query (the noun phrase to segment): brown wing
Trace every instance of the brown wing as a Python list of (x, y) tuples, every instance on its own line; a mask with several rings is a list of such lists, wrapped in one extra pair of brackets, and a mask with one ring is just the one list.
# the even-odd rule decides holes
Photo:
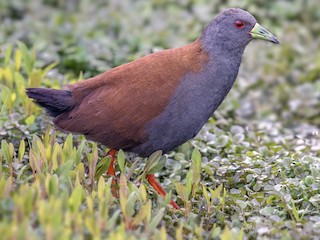
[(84, 134), (90, 139), (104, 144), (109, 147), (126, 149), (136, 145), (144, 141), (145, 137), (144, 128), (147, 123), (163, 111), (174, 91), (184, 74), (191, 71), (196, 72), (200, 71), (208, 60), (208, 56), (202, 48), (200, 41), (198, 40), (193, 43), (184, 47), (175, 49), (170, 49), (152, 54), (127, 64), (117, 67), (88, 80), (81, 81), (75, 84), (66, 87), (71, 91), (76, 107), (71, 110), (59, 116), (54, 119), (54, 123), (61, 129), (71, 132)]

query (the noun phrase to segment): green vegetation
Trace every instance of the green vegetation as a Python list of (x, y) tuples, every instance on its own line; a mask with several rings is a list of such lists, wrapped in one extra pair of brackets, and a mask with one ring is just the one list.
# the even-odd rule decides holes
[[(320, 57), (320, 8), (317, 0), (299, 1), (251, 1), (187, 0), (111, 1), (73, 0), (64, 1), (54, 0), (0, 1), (0, 143), (0, 235), (2, 239), (173, 239), (316, 239), (320, 234)], [(104, 173), (111, 161), (105, 155), (107, 148), (85, 140), (83, 136), (73, 136), (53, 130), (48, 117), (26, 97), (25, 88), (41, 86), (59, 88), (66, 84), (91, 76), (159, 49), (181, 46), (195, 39), (208, 21), (225, 7), (242, 7), (253, 13), (261, 23), (279, 38), (281, 45), (274, 46), (265, 42), (255, 42), (247, 47), (237, 82), (223, 104), (196, 138), (163, 157), (158, 151), (146, 160), (127, 153), (118, 157), (119, 198), (112, 197), (111, 178)], [(159, 180), (170, 193), (166, 200), (158, 197), (145, 180), (145, 173), (157, 171)], [(171, 197), (183, 208), (179, 212), (169, 206)]]

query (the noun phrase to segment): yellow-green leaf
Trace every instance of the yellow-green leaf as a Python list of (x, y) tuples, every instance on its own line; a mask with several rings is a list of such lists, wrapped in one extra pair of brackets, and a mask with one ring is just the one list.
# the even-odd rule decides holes
[(228, 240), (232, 239), (232, 233), (229, 228), (230, 227), (226, 226), (222, 234), (221, 235), (221, 240)]
[(9, 144), (4, 140), (2, 140), (1, 143), (1, 151), (4, 158), (4, 159), (8, 162), (6, 163), (10, 165), (12, 161), (13, 155), (11, 155)]
[(7, 48), (5, 53), (4, 64), (5, 68), (7, 66), (10, 60), (12, 52), (12, 45), (9, 45)]
[(163, 218), (165, 209), (163, 208), (162, 207), (151, 221), (149, 225), (150, 229), (153, 230), (158, 226), (162, 219)]
[(18, 153), (18, 157), (19, 161), (21, 161), (24, 155), (25, 151), (25, 142), (26, 141), (22, 140), (20, 142)]
[(124, 153), (121, 149), (118, 151), (117, 158), (118, 164), (122, 174), (123, 172), (124, 174), (125, 157)]
[(20, 49), (16, 49), (15, 54), (15, 67), (16, 71), (19, 71), (21, 66), (22, 56), (21, 50)]
[(29, 125), (33, 124), (35, 120), (35, 116), (33, 115), (28, 116), (25, 120), (25, 122), (28, 126)]
[(178, 194), (184, 202), (187, 202), (188, 200), (188, 193), (187, 188), (180, 182), (178, 182), (174, 185), (176, 186), (176, 190)]
[(99, 179), (108, 169), (110, 165), (111, 161), (111, 157), (109, 156), (107, 156), (105, 157), (99, 161), (99, 162), (96, 168), (95, 175), (95, 179)]

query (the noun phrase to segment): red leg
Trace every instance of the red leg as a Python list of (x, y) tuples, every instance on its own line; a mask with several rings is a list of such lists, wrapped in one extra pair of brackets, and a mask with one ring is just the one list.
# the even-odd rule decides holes
[[(154, 175), (152, 174), (147, 174), (146, 177), (151, 186), (157, 191), (159, 195), (161, 195), (164, 199), (166, 195), (166, 192), (160, 184), (156, 179)], [(175, 209), (180, 209), (180, 208), (172, 199), (170, 203)]]
[(114, 166), (116, 158), (117, 150), (113, 149), (111, 149), (107, 152), (107, 156), (111, 156), (111, 161), (109, 166), (107, 170), (107, 174), (108, 174), (114, 177), (114, 179), (112, 181), (111, 190), (112, 188), (112, 193), (114, 197), (118, 197), (119, 195), (118, 190), (116, 184), (117, 186), (117, 180), (115, 179), (116, 173), (115, 175), (115, 170)]
[(107, 171), (108, 174), (112, 176), (115, 176), (115, 171), (114, 167), (115, 161), (115, 157), (117, 153), (117, 150), (113, 149), (110, 149), (107, 153), (106, 155), (109, 156), (111, 156), (111, 162)]

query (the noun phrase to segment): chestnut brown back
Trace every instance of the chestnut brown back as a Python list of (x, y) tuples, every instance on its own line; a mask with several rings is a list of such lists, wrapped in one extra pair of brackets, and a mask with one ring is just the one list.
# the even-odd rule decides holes
[(84, 80), (72, 85), (68, 85), (66, 88), (72, 92), (72, 96), (76, 106), (70, 111), (62, 114), (54, 119), (54, 124), (63, 130), (71, 132), (84, 134), (90, 139), (101, 143), (112, 148), (120, 148), (124, 149), (132, 147), (146, 140), (144, 128), (148, 122), (157, 116), (163, 111), (183, 76), (189, 72), (200, 72), (204, 67), (208, 61), (208, 56), (202, 47), (200, 40), (197, 40), (191, 44), (180, 48), (166, 50), (155, 53), (112, 69), (88, 80)]

